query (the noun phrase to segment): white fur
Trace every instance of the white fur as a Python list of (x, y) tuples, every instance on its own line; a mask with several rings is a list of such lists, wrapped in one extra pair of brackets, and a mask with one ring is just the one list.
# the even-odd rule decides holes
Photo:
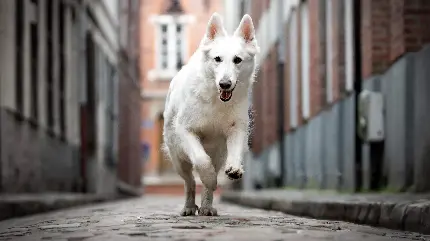
[[(201, 42), (199, 47), (187, 63), (172, 80), (166, 100), (164, 115), (164, 147), (165, 151), (179, 175), (184, 179), (186, 199), (185, 206), (181, 213), (183, 215), (194, 215), (198, 208), (199, 215), (217, 215), (217, 211), (212, 206), (213, 192), (217, 186), (217, 174), (223, 166), (226, 174), (233, 179), (241, 178), (243, 172), (242, 163), (242, 157), (247, 148), (249, 115), (248, 110), (250, 104), (248, 100), (248, 93), (252, 87), (256, 68), (256, 59), (255, 55), (259, 52), (252, 20), (249, 15), (245, 15), (240, 23), (238, 28), (232, 36), (227, 35), (219, 15), (215, 12), (209, 21), (206, 33)], [(204, 186), (200, 210), (195, 204), (195, 182), (192, 172), (193, 168), (197, 171)], [(220, 100), (220, 88), (218, 83), (222, 80), (230, 80), (234, 89), (230, 101), (224, 102)], [(238, 64), (233, 62), (234, 57), (238, 57), (243, 60)], [(217, 55), (221, 58), (222, 62), (215, 62)]]

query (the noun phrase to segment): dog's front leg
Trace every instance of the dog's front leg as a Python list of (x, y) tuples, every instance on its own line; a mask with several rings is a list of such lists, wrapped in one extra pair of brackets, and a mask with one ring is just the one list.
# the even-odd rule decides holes
[(181, 137), (181, 143), (185, 152), (190, 159), (199, 175), (204, 187), (201, 199), (201, 206), (199, 210), (199, 215), (208, 216), (217, 216), (217, 211), (212, 207), (213, 199), (213, 193), (217, 186), (217, 175), (214, 167), (209, 156), (208, 156), (198, 138), (195, 134), (187, 130), (182, 128), (178, 128), (177, 131)]
[(227, 158), (225, 168), (225, 172), (228, 177), (233, 180), (242, 178), (243, 173), (242, 156), (246, 148), (247, 140), (247, 135), (246, 128), (241, 128), (238, 126), (231, 131), (227, 137)]

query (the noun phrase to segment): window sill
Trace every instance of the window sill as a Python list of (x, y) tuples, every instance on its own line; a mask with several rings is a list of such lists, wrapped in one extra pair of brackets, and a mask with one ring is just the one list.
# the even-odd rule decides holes
[(163, 70), (159, 70), (153, 69), (148, 72), (148, 76), (147, 76), (150, 81), (170, 81), (174, 78), (178, 71)]

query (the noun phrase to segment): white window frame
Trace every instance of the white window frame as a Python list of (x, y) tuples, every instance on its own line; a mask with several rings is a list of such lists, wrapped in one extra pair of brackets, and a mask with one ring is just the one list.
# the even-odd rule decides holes
[(309, 10), (309, 6), (308, 1), (304, 1), (300, 7), (301, 15), (300, 13), (301, 19), (301, 52), (300, 50), (301, 56), (301, 74), (302, 80), (301, 78), (302, 100), (302, 116), (305, 120), (310, 117), (310, 57), (310, 33)]
[(334, 77), (333, 68), (333, 40), (332, 35), (333, 37), (332, 19), (334, 11), (333, 10), (333, 5), (332, 0), (325, 0), (326, 6), (326, 14), (325, 18), (326, 22), (325, 24), (326, 32), (326, 100), (329, 104), (330, 103), (332, 102), (334, 98), (333, 93), (333, 75)]
[[(149, 71), (148, 76), (150, 80), (166, 80), (170, 81), (175, 75), (179, 71), (176, 69), (177, 57), (177, 49), (176, 40), (178, 37), (176, 31), (176, 26), (179, 24), (182, 28), (180, 39), (181, 37), (181, 52), (183, 63), (187, 62), (188, 56), (188, 38), (186, 33), (188, 26), (194, 19), (192, 16), (188, 15), (172, 16), (174, 15), (158, 15), (150, 17), (150, 20), (154, 25), (156, 33), (155, 36), (155, 49), (154, 60), (156, 64), (154, 69)], [(161, 25), (167, 25), (168, 40), (173, 39), (175, 41), (168, 41), (168, 51), (167, 68), (162, 70), (161, 47)]]
[(353, 30), (354, 32), (353, 17), (353, 0), (343, 0), (345, 5), (345, 13), (344, 18), (345, 16), (345, 30), (344, 28), (345, 34), (345, 87), (348, 92), (353, 90), (354, 67), (353, 49), (354, 45), (354, 35)]
[(298, 58), (297, 51), (298, 41), (297, 37), (298, 29), (298, 14), (295, 10), (291, 15), (291, 22), (289, 30), (289, 44), (290, 52), (289, 50), (290, 66), (290, 95), (289, 93), (290, 99), (290, 123), (292, 128), (296, 128), (298, 125), (298, 113), (297, 104), (298, 98), (297, 94), (298, 80)]

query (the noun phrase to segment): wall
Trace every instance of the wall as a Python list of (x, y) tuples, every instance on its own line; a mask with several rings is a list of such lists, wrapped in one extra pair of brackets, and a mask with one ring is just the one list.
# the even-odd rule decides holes
[[(386, 140), (382, 143), (362, 144), (362, 166), (356, 166), (355, 119), (355, 93), (353, 89), (354, 67), (352, 25), (352, 1), (329, 0), (325, 1), (308, 0), (309, 22), (309, 40), (303, 32), (307, 29), (303, 26), (303, 13), (304, 1), (289, 3), (273, 1), (246, 1), (245, 8), (251, 15), (257, 28), (257, 38), (262, 50), (259, 60), (260, 67), (255, 88), (263, 91), (253, 91), (253, 106), (256, 112), (252, 151), (246, 159), (245, 169), (250, 177), (244, 178), (244, 187), (250, 189), (258, 187), (275, 187), (277, 178), (282, 177), (284, 185), (302, 188), (323, 188), (353, 191), (358, 188), (379, 190), (384, 188), (399, 191), (429, 191), (428, 181), (423, 171), (428, 169), (428, 127), (424, 125), (428, 118), (424, 109), (428, 87), (424, 81), (429, 73), (423, 64), (428, 57), (428, 47), (422, 49), (430, 40), (425, 27), (430, 11), (427, 1), (386, 0), (376, 1), (362, 0), (361, 19), (362, 80), (363, 88), (382, 92), (384, 96)], [(283, 83), (284, 97), (282, 105), (285, 116), (283, 126), (285, 133), (284, 143), (279, 144), (279, 136), (271, 137), (280, 124), (274, 121), (276, 102), (267, 96), (276, 96), (278, 83)], [(284, 65), (283, 78), (276, 77), (271, 69), (276, 63)], [(275, 52), (286, 54), (284, 58), (273, 58)], [(307, 45), (310, 51), (308, 56), (302, 52)], [(356, 171), (361, 169), (362, 177), (356, 177)], [(285, 9), (278, 14), (274, 9)], [(294, 26), (298, 28), (297, 32), (291, 32)], [(357, 180), (361, 178), (363, 182), (361, 187)], [(284, 30), (282, 34), (272, 29)], [(270, 80), (278, 79), (277, 85)], [(278, 23), (272, 19), (282, 19)], [(309, 102), (309, 112), (305, 111)], [(283, 165), (283, 173), (278, 172)]]
[(2, 109), (0, 113), (1, 119), (1, 143), (2, 147), (1, 156), (1, 192), (15, 193), (20, 192), (68, 191), (79, 191), (79, 166), (77, 161), (79, 156), (79, 151), (78, 146), (74, 146), (48, 135), (46, 132), (37, 129), (26, 121), (17, 121), (16, 116), (6, 110)]
[(115, 138), (118, 154), (118, 167), (117, 171), (118, 177), (118, 187), (124, 192), (135, 195), (139, 195), (142, 193), (141, 172), (143, 165), (142, 161), (140, 157), (142, 151), (140, 143), (140, 128), (141, 114), (140, 110), (141, 102), (141, 87), (139, 83), (140, 74), (139, 70), (140, 58), (141, 33), (138, 31), (140, 27), (141, 6), (143, 1), (137, 0), (131, 1), (119, 1), (120, 14), (119, 39), (123, 39), (120, 43), (119, 57), (118, 90), (117, 94), (119, 99), (118, 106), (115, 111), (118, 115), (118, 130)]
[[(22, 108), (18, 108), (16, 81), (17, 74), (16, 51), (16, 40), (15, 1), (1, 1), (0, 9), (2, 9), (0, 26), (1, 32), (0, 38), (2, 55), (0, 59), (1, 84), (0, 119), (0, 144), (1, 148), (0, 177), (0, 192), (76, 191), (80, 190), (79, 159), (79, 122), (77, 108), (78, 90), (73, 78), (76, 56), (73, 54), (76, 46), (72, 43), (76, 40), (71, 34), (77, 26), (73, 21), (70, 7), (64, 10), (64, 36), (68, 37), (63, 46), (67, 57), (60, 60), (60, 51), (58, 41), (53, 50), (56, 64), (52, 64), (55, 88), (52, 101), (54, 109), (51, 113), (55, 122), (51, 125), (48, 124), (47, 91), (47, 75), (46, 50), (45, 9), (46, 0), (39, 1), (40, 8), (34, 7), (30, 1), (22, 1), (25, 13), (23, 19), (22, 37), (23, 43), (21, 51), (23, 57), (20, 71), (23, 75), (21, 88), (23, 98), (21, 98)], [(31, 46), (30, 23), (38, 22), (37, 34), (38, 44)], [(66, 91), (60, 93), (60, 80), (64, 81)], [(67, 76), (61, 77), (60, 70), (62, 63)], [(31, 59), (31, 53), (35, 50), (39, 52), (35, 59)], [(55, 37), (54, 41), (59, 39), (59, 31), (54, 30)], [(35, 74), (31, 74), (32, 67), (36, 67), (39, 71)], [(59, 3), (56, 7), (55, 15), (58, 16)]]
[[(23, 0), (23, 26), (16, 26), (15, 11), (16, 1), (0, 1), (0, 46), (2, 54), (0, 58), (1, 89), (0, 96), (0, 135), (1, 158), (0, 163), (0, 192), (85, 191), (95, 193), (116, 193), (117, 178), (118, 144), (123, 143), (121, 151), (129, 153), (127, 158), (120, 159), (121, 163), (126, 162), (128, 170), (141, 170), (137, 156), (139, 149), (139, 126), (140, 114), (137, 110), (140, 105), (140, 92), (137, 73), (139, 51), (132, 48), (124, 55), (131, 60), (118, 66), (118, 26), (117, 0), (101, 1), (89, 1), (87, 5), (79, 5), (77, 1), (54, 1), (50, 6), (48, 0), (31, 1)], [(130, 1), (134, 10), (134, 16), (126, 15), (132, 20), (137, 18), (139, 14), (138, 1)], [(132, 185), (140, 186), (140, 172), (128, 173), (133, 179)], [(125, 136), (118, 133), (119, 125), (127, 127), (134, 136)], [(133, 76), (130, 80), (119, 79), (119, 75), (132, 70)], [(36, 37), (32, 39), (30, 24), (37, 22)], [(22, 47), (17, 47), (16, 33), (22, 33)], [(120, 86), (131, 84), (121, 90), (122, 102), (118, 101)], [(132, 42), (136, 48), (139, 39), (135, 38)], [(124, 27), (133, 31), (135, 24)], [(52, 24), (53, 30), (50, 37), (48, 30)], [(94, 44), (94, 48), (89, 47), (89, 38)], [(17, 56), (23, 56), (21, 62), (17, 63)], [(119, 108), (124, 117), (119, 118)], [(51, 5), (51, 14), (46, 13)], [(132, 39), (139, 34), (129, 35)], [(32, 58), (32, 53), (36, 53), (36, 57)], [(17, 78), (21, 72), (23, 78)], [(91, 59), (90, 53), (94, 53)]]

